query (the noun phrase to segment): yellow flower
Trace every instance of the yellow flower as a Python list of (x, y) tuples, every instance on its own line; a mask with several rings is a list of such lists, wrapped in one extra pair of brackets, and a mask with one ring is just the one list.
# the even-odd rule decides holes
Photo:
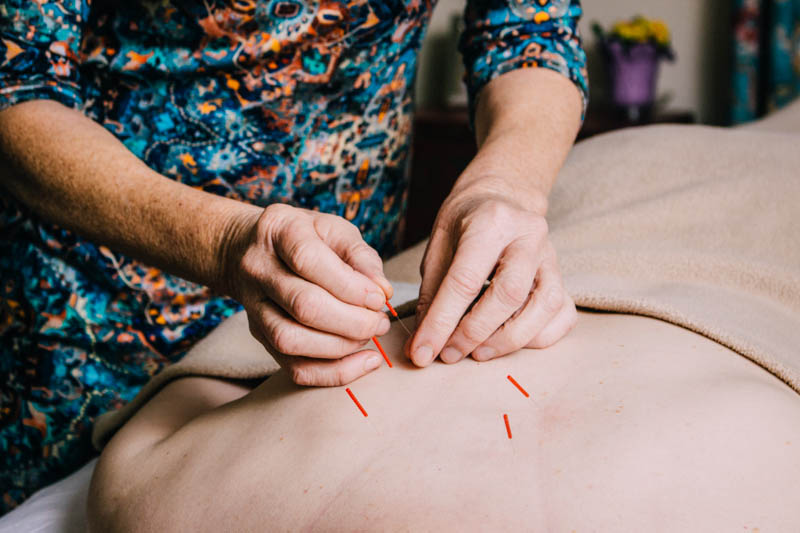
[(612, 29), (612, 34), (618, 35), (622, 37), (626, 34), (628, 29), (629, 25), (625, 22), (620, 21), (615, 23)]
[(670, 42), (670, 34), (667, 26), (662, 20), (650, 20), (644, 17), (639, 16), (627, 21), (619, 21), (614, 24), (610, 35), (614, 35), (625, 41), (629, 41), (639, 43), (645, 43), (653, 41), (660, 45), (668, 46)]
[(644, 23), (638, 21), (631, 25), (631, 37), (634, 41), (638, 42), (643, 43), (647, 41), (649, 37), (649, 33), (647, 25)]
[(667, 25), (662, 21), (658, 20), (654, 20), (651, 24), (651, 31), (653, 36), (657, 43), (667, 46), (670, 42), (670, 33)]

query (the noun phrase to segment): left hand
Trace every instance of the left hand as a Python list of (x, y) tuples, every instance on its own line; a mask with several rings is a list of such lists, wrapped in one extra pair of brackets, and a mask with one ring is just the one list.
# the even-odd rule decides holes
[[(564, 289), (555, 251), (548, 237), (548, 226), (544, 217), (546, 198), (533, 197), (507, 186), (493, 187), (498, 180), (488, 178), (474, 181), (469, 186), (453, 192), (442, 207), (435, 224), (421, 267), (423, 277), (417, 311), (418, 328), (406, 346), (406, 353), (417, 366), (428, 366), (438, 354), (445, 363), (454, 363), (471, 354), (474, 360), (483, 361), (508, 354), (523, 347), (541, 348), (554, 344), (571, 330), (577, 319), (574, 303)], [(489, 276), (492, 283), (468, 313), (464, 314), (479, 294)]]

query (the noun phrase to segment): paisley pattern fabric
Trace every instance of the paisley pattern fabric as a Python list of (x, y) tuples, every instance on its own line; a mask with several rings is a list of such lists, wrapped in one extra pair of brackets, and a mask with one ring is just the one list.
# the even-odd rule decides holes
[[(155, 171), (189, 186), (261, 206), (279, 202), (339, 214), (358, 226), (367, 241), (385, 255), (394, 249), (405, 203), (413, 86), (417, 54), (435, 0), (142, 0), (126, 2), (75, 0), (1, 0), (0, 5), (0, 109), (31, 99), (52, 99), (76, 109), (102, 125)], [(238, 308), (236, 302), (211, 295), (208, 289), (167, 274), (39, 219), (9, 197), (2, 197), (0, 210), (0, 377), (3, 386), (0, 413), (0, 511), (15, 507), (34, 490), (74, 470), (92, 454), (88, 439), (94, 417), (131, 399), (152, 374), (181, 358), (188, 348)], [(580, 11), (578, 0), (470, 1), (463, 43), (470, 90), (474, 96), (491, 78), (514, 68), (540, 66), (560, 71), (586, 90), (584, 59), (575, 27)]]
[(800, 0), (736, 0), (734, 4), (734, 49), (733, 54), (731, 123), (736, 124), (745, 123), (782, 107), (800, 95)]

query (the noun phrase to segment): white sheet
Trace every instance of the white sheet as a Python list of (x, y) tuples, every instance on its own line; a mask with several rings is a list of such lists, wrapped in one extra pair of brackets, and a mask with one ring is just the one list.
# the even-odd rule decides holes
[(89, 484), (96, 463), (96, 459), (84, 465), (81, 469), (60, 481), (38, 491), (21, 505), (0, 519), (0, 533), (74, 533), (86, 531), (86, 503)]

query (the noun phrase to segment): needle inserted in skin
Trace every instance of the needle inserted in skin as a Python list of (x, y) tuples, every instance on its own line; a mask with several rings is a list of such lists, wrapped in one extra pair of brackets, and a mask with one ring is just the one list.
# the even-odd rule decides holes
[(510, 375), (508, 375), (507, 378), (527, 399), (529, 397), (529, 393)]
[(410, 330), (409, 330), (399, 317), (398, 314), (392, 306), (388, 300), (386, 300), (386, 305), (393, 317), (399, 322), (401, 326), (408, 334), (410, 337), (412, 334)]
[(367, 413), (361, 404), (352, 392), (350, 388), (346, 388), (346, 391), (359, 410), (360, 410), (364, 417), (368, 417)]
[(372, 337), (372, 339), (378, 349), (389, 367), (392, 368), (393, 366), (385, 351), (384, 350), (378, 340), (377, 337)]

